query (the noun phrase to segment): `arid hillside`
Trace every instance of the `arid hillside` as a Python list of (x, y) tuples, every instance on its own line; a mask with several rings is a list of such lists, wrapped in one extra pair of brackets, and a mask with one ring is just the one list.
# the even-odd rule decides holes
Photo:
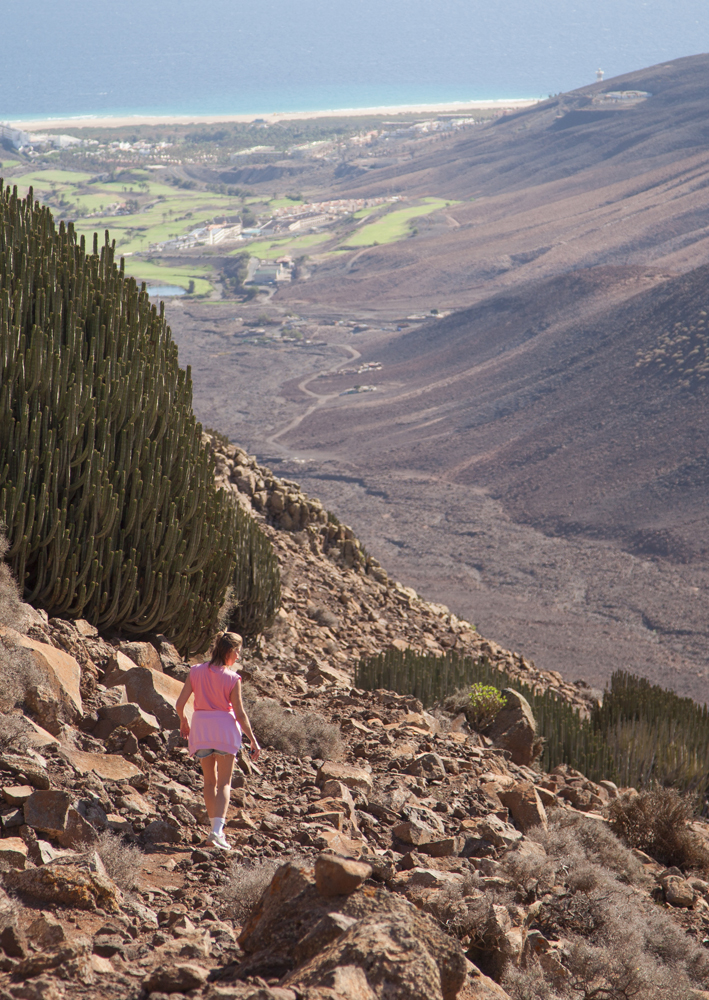
[[(450, 207), (397, 243), (311, 257), (304, 278), (275, 293), (267, 307), (275, 318), (293, 312), (307, 320), (308, 351), (272, 340), (267, 350), (233, 334), (223, 306), (174, 305), (170, 314), (183, 362), (193, 365), (197, 414), (297, 480), (345, 519), (400, 578), (551, 669), (601, 685), (621, 665), (705, 701), (707, 564), (706, 475), (706, 290), (709, 215), (708, 56), (696, 56), (585, 88), (481, 127), (472, 137), (446, 139), (390, 166), (354, 161), (338, 177), (322, 168), (317, 179), (327, 192), (436, 194), (452, 198)], [(359, 334), (327, 324), (354, 319), (366, 327)], [(449, 315), (411, 324), (404, 318), (433, 311)], [(383, 366), (355, 376), (353, 360)], [(364, 383), (376, 391), (341, 395)], [(641, 91), (628, 101), (612, 95), (627, 90)]]
[[(670, 272), (683, 272), (706, 261), (706, 228), (709, 217), (706, 120), (709, 103), (705, 82), (709, 56), (696, 56), (608, 81), (554, 99), (481, 128), (473, 136), (444, 143), (418, 156), (375, 169), (369, 161), (350, 165), (345, 177), (328, 181), (335, 188), (358, 196), (377, 193), (432, 194), (456, 199), (447, 214), (448, 227), (418, 225), (418, 234), (396, 245), (372, 247), (357, 254), (339, 254), (317, 263), (311, 281), (294, 286), (280, 297), (300, 307), (357, 307), (381, 316), (382, 310), (466, 306), (491, 292), (571, 270), (602, 265), (648, 268), (650, 281)], [(614, 100), (605, 95), (632, 89), (652, 96), (636, 101)], [(624, 288), (627, 280), (622, 271), (617, 276)]]

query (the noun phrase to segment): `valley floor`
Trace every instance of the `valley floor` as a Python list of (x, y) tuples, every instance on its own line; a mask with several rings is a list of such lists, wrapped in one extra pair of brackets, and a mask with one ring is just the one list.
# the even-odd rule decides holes
[[(227, 306), (173, 303), (168, 310), (182, 365), (192, 365), (197, 417), (256, 454), (277, 473), (293, 479), (355, 529), (357, 535), (394, 576), (430, 600), (446, 603), (454, 612), (477, 624), (482, 633), (534, 660), (540, 668), (558, 670), (569, 682), (581, 678), (602, 689), (615, 669), (626, 669), (703, 702), (707, 684), (706, 629), (699, 597), (709, 583), (704, 566), (673, 564), (666, 560), (630, 554), (613, 543), (582, 537), (551, 537), (529, 525), (516, 522), (502, 503), (483, 489), (455, 483), (415, 469), (386, 472), (369, 470), (360, 452), (289, 449), (284, 432), (317, 404), (317, 394), (332, 395), (331, 380), (311, 378), (319, 372), (357, 368), (351, 355), (391, 336), (388, 332), (353, 334), (343, 328), (309, 323), (305, 334), (311, 345), (267, 344), (235, 332)], [(376, 380), (377, 372), (342, 376), (342, 385)]]

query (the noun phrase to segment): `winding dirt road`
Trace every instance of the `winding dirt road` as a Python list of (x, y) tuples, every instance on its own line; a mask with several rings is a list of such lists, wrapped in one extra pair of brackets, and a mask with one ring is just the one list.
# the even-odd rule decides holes
[[(287, 425), (267, 439), (267, 443), (272, 445), (281, 437), (298, 426), (308, 416), (324, 403), (337, 397), (340, 393), (332, 393), (325, 395), (318, 394), (307, 388), (310, 382), (324, 374), (329, 374), (339, 369), (339, 362), (328, 368), (315, 373), (302, 380), (298, 385), (298, 389), (305, 395), (312, 398), (316, 401), (306, 409), (302, 414), (291, 421)], [(348, 344), (338, 344), (337, 347), (341, 347), (349, 353), (351, 361), (357, 360), (362, 354)]]

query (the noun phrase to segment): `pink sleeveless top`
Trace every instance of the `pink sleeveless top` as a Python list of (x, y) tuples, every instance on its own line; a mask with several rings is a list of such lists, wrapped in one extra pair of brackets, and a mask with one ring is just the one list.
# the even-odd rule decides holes
[(225, 667), (211, 666), (206, 662), (190, 668), (190, 679), (195, 700), (195, 708), (192, 719), (189, 737), (189, 750), (191, 755), (202, 749), (212, 749), (236, 755), (241, 744), (241, 729), (235, 717), (231, 703), (231, 695), (237, 683), (241, 679), (238, 673)]

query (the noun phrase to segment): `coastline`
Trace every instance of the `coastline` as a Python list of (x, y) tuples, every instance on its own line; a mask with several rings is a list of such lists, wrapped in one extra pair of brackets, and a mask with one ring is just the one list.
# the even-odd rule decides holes
[(279, 112), (227, 115), (127, 115), (105, 116), (93, 115), (10, 120), (8, 123), (17, 128), (28, 130), (46, 129), (115, 128), (142, 125), (191, 125), (229, 123), (249, 123), (257, 119), (272, 124), (278, 121), (338, 117), (367, 117), (379, 115), (461, 113), (478, 110), (512, 109), (517, 110), (540, 103), (538, 99), (499, 99), (464, 102), (454, 102), (431, 104), (397, 105), (296, 112)]

